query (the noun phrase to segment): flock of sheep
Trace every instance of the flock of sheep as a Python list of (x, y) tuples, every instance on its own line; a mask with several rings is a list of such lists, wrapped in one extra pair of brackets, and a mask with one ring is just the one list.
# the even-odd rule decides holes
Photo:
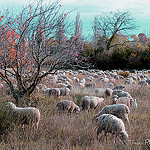
[[(150, 84), (150, 80), (147, 75), (150, 71), (145, 71), (143, 72), (137, 71), (134, 73), (130, 73), (130, 75), (126, 78), (118, 74), (118, 70), (107, 71), (95, 70), (85, 71), (81, 70), (77, 71), (67, 70), (69, 71), (59, 71), (54, 75), (50, 75), (45, 78), (50, 81), (54, 87), (49, 88), (44, 84), (39, 84), (37, 87), (37, 92), (44, 92), (45, 97), (50, 96), (60, 97), (68, 95), (76, 89), (81, 90), (86, 89), (90, 89), (90, 93), (82, 98), (80, 102), (80, 107), (74, 101), (70, 100), (60, 100), (56, 105), (58, 111), (62, 113), (67, 111), (71, 113), (77, 113), (87, 111), (87, 113), (90, 109), (94, 109), (103, 104), (108, 99), (110, 100), (110, 104), (105, 106), (96, 114), (91, 118), (92, 122), (97, 124), (97, 132), (96, 134), (97, 140), (99, 135), (103, 130), (107, 140), (106, 134), (109, 133), (116, 137), (119, 137), (124, 144), (127, 144), (128, 134), (125, 129), (125, 122), (129, 127), (130, 123), (128, 116), (130, 114), (130, 110), (137, 107), (136, 100), (126, 91), (124, 91), (126, 85), (133, 84), (137, 84), (141, 85), (146, 86)], [(12, 102), (7, 102), (6, 107), (10, 109), (12, 113), (12, 117), (17, 121), (23, 125), (26, 124), (28, 125), (31, 122), (33, 126), (37, 129), (40, 121), (40, 112), (37, 108), (33, 107), (28, 107), (24, 108), (18, 107)], [(115, 85), (115, 82), (120, 78), (124, 84)], [(97, 83), (102, 83), (105, 87), (97, 87)], [(83, 78), (79, 78), (79, 75), (85, 76)], [(73, 76), (71, 80), (68, 75)]]

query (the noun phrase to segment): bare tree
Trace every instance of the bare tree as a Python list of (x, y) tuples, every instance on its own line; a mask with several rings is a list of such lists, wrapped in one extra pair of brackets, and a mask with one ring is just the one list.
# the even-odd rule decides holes
[[(4, 16), (0, 18), (4, 21), (0, 25), (1, 26), (0, 35), (0, 71), (0, 76), (7, 84), (10, 89), (12, 94), (16, 101), (16, 104), (21, 105), (27, 97), (30, 97), (38, 83), (47, 75), (53, 73), (58, 69), (62, 68), (66, 65), (70, 65), (74, 64), (76, 57), (76, 51), (73, 47), (73, 42), (69, 41), (65, 46), (57, 46), (60, 45), (65, 33), (64, 26), (65, 19), (68, 14), (65, 14), (65, 17), (62, 17), (62, 13), (60, 12), (61, 6), (60, 1), (56, 0), (55, 2), (45, 3), (41, 0), (36, 3), (31, 4), (24, 8), (20, 13), (20, 14), (14, 17), (11, 14), (7, 9)], [(15, 86), (16, 83), (17, 89)]]
[[(99, 42), (100, 46), (104, 48), (104, 50), (109, 50), (112, 46), (113, 48), (112, 42), (114, 38), (117, 34), (117, 33), (121, 32), (125, 32), (129, 30), (135, 29), (134, 19), (129, 11), (125, 11), (121, 12), (122, 11), (118, 11), (114, 12), (104, 13), (101, 15), (96, 17), (98, 18), (96, 25), (97, 23), (97, 30), (100, 30), (100, 35)], [(115, 45), (116, 47), (116, 44)]]

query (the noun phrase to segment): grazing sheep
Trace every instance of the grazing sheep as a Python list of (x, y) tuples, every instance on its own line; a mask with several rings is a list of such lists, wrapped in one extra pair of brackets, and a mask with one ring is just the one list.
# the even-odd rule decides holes
[(114, 87), (114, 84), (112, 83), (108, 83), (104, 86), (111, 89), (115, 88)]
[(48, 88), (47, 87), (46, 94), (48, 94), (48, 96), (52, 96), (52, 95), (56, 97), (59, 97), (60, 95), (60, 89), (58, 88)]
[(111, 97), (112, 96), (113, 90), (109, 88), (106, 88), (104, 92), (104, 97), (108, 97), (106, 96)]
[(94, 96), (84, 96), (81, 100), (81, 106), (82, 110), (86, 110), (84, 109), (89, 110), (89, 108), (94, 108), (94, 110), (97, 106), (102, 104), (104, 100), (105, 99)]
[(65, 110), (69, 111), (70, 113), (74, 112), (78, 113), (80, 110), (80, 109), (73, 101), (67, 100), (63, 100), (59, 101), (56, 105), (57, 108), (58, 106), (58, 111)]
[(127, 92), (120, 90), (115, 90), (112, 92), (112, 96), (117, 95), (119, 97), (126, 97), (130, 98), (130, 106), (132, 107), (133, 106), (134, 100), (131, 95)]
[(125, 84), (136, 84), (136, 83), (132, 77), (128, 78), (127, 78), (125, 82)]
[(42, 92), (47, 90), (47, 86), (43, 84), (40, 84), (36, 87), (40, 90), (38, 91), (42, 91)]
[(81, 83), (85, 84), (86, 82), (85, 78), (83, 78), (80, 80), (80, 84)]
[(79, 83), (79, 78), (75, 77), (72, 78), (73, 83)]
[(121, 84), (117, 85), (112, 89), (115, 90), (121, 90), (125, 88), (125, 86)]
[(148, 86), (148, 82), (147, 84), (146, 80), (142, 80), (140, 81), (136, 84), (144, 86)]
[(76, 87), (77, 88), (82, 88), (86, 85), (83, 83), (78, 83)]
[(97, 85), (94, 83), (87, 83), (87, 85), (86, 83), (84, 87), (87, 88), (93, 88)]
[(26, 125), (33, 124), (31, 125), (36, 127), (37, 130), (38, 128), (38, 127), (40, 119), (40, 112), (37, 108), (33, 107), (24, 107), (26, 108), (17, 107), (14, 103), (10, 102), (8, 102), (7, 101), (6, 108), (10, 110), (10, 114), (14, 122), (17, 123), (21, 124), (22, 126), (26, 124)]
[(71, 90), (69, 91), (73, 90), (73, 86), (71, 85), (65, 85), (64, 88), (67, 88)]
[(62, 87), (64, 88), (59, 88), (60, 92), (60, 96), (66, 96), (70, 94), (70, 89), (66, 87)]
[[(125, 145), (127, 143), (128, 135), (125, 129), (125, 127), (123, 121), (117, 117), (113, 115), (109, 114), (104, 114), (100, 115), (97, 119), (97, 141), (98, 139), (99, 132), (100, 133), (104, 130), (105, 137), (107, 133), (111, 133), (114, 137), (115, 134), (115, 136), (120, 138)], [(107, 136), (106, 139), (107, 141)]]
[(98, 117), (103, 114), (110, 114), (114, 115), (123, 120), (126, 122), (127, 122), (128, 125), (130, 125), (130, 120), (129, 122), (128, 116), (130, 112), (129, 107), (127, 105), (123, 104), (115, 104), (113, 105), (107, 105), (99, 112), (92, 118), (93, 121)]
[(104, 97), (104, 91), (106, 91), (102, 88), (94, 88), (92, 91), (93, 94), (99, 97)]
[(113, 90), (109, 88), (103, 89), (105, 88), (94, 88), (92, 91), (92, 93), (99, 97), (104, 97), (104, 98), (108, 96), (108, 97), (111, 96), (112, 96), (112, 94)]
[(126, 104), (130, 109), (130, 98), (126, 97), (119, 97), (116, 95), (115, 94), (112, 98), (113, 100), (112, 104), (119, 104), (117, 103), (122, 104)]

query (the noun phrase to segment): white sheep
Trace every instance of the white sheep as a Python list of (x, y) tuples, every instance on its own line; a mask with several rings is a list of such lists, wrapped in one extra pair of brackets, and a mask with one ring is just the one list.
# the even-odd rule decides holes
[(79, 78), (75, 77), (72, 78), (73, 83), (79, 83)]
[(7, 102), (6, 104), (6, 108), (9, 109), (11, 117), (14, 117), (12, 118), (15, 123), (18, 123), (22, 125), (23, 127), (26, 123), (26, 125), (32, 124), (31, 125), (36, 127), (37, 130), (38, 128), (38, 127), (40, 119), (40, 112), (37, 108), (33, 107), (24, 107), (26, 108), (17, 107), (14, 103), (10, 102)]
[(130, 104), (130, 98), (126, 97), (119, 97), (116, 95), (115, 94), (112, 98), (113, 101), (112, 104), (125, 104), (130, 108), (131, 107)]
[(117, 95), (119, 97), (126, 97), (130, 98), (130, 105), (132, 108), (134, 101), (134, 100), (131, 95), (127, 92), (122, 90), (115, 90), (112, 92), (112, 96)]
[(85, 84), (86, 82), (85, 78), (83, 78), (80, 80), (80, 84), (81, 83)]
[(94, 88), (92, 91), (92, 93), (99, 97), (104, 97), (104, 98), (108, 96), (108, 97), (111, 96), (112, 96), (113, 90), (109, 88), (103, 89), (105, 88)]
[(60, 92), (60, 96), (66, 96), (70, 94), (70, 89), (66, 87), (61, 87), (63, 88), (59, 88)]
[(81, 106), (82, 110), (86, 110), (84, 109), (89, 110), (90, 108), (94, 108), (94, 109), (99, 105), (100, 105), (104, 102), (104, 98), (100, 98), (95, 96), (84, 96), (81, 100)]
[(46, 91), (47, 87), (47, 86), (43, 84), (40, 84), (36, 87), (40, 90), (38, 91)]
[(147, 80), (142, 80), (137, 83), (139, 85), (146, 86), (150, 85), (145, 81)]
[(70, 112), (70, 113), (74, 112), (78, 113), (80, 110), (79, 106), (76, 105), (73, 101), (67, 100), (63, 100), (59, 101), (56, 105), (57, 108), (58, 106), (58, 111), (60, 111), (64, 110), (65, 112), (65, 110)]
[(86, 85), (83, 83), (78, 83), (76, 87), (77, 88), (82, 88)]
[[(100, 115), (97, 119), (97, 141), (98, 139), (99, 132), (100, 133), (104, 130), (105, 137), (107, 133), (111, 133), (114, 137), (115, 134), (115, 137), (119, 137), (125, 145), (126, 144), (127, 144), (128, 135), (125, 129), (125, 127), (123, 121), (117, 117), (113, 115), (109, 114), (104, 114)], [(107, 141), (107, 136), (106, 139)]]
[(114, 115), (119, 118), (125, 121), (125, 123), (126, 121), (129, 126), (130, 124), (130, 120), (129, 122), (128, 116), (130, 112), (129, 107), (127, 105), (123, 104), (116, 104), (112, 105), (107, 105), (99, 112), (92, 118), (93, 121), (98, 117), (103, 114), (110, 114)]

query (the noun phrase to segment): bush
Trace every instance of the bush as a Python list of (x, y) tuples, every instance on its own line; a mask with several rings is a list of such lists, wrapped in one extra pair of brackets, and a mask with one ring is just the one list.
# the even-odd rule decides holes
[(121, 69), (118, 73), (118, 75), (121, 75), (126, 78), (127, 77), (130, 75), (129, 71), (121, 71)]
[(14, 124), (11, 122), (13, 121), (10, 115), (10, 113), (7, 109), (6, 111), (5, 104), (6, 103), (0, 103), (0, 138), (1, 140), (3, 136), (6, 136), (6, 134), (14, 129)]

